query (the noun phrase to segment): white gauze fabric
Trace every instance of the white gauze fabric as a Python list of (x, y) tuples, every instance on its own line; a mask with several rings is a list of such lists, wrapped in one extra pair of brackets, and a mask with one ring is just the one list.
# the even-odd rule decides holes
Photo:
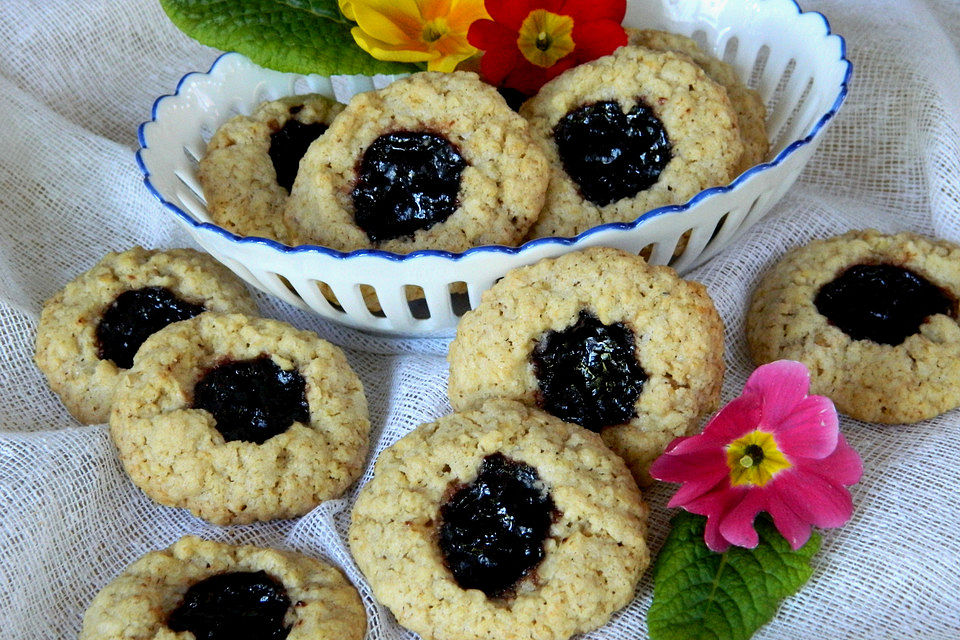
[[(79, 427), (49, 390), (32, 359), (35, 330), (43, 301), (109, 251), (140, 245), (164, 248), (191, 244), (143, 186), (134, 158), (137, 125), (148, 118), (154, 98), (172, 92), (183, 73), (208, 69), (218, 53), (187, 38), (171, 25), (155, 0), (4, 0), (0, 5), (0, 325), (0, 634), (5, 639), (75, 638), (93, 595), (135, 559), (191, 533), (218, 540), (293, 549), (326, 559), (343, 569), (363, 595), (371, 640), (411, 638), (375, 600), (348, 553), (345, 534), (356, 489), (297, 520), (224, 528), (208, 525), (183, 511), (153, 504), (124, 476), (105, 426)], [(790, 247), (857, 228), (874, 227), (887, 232), (909, 230), (960, 242), (960, 6), (953, 0), (834, 0), (804, 3), (804, 9), (822, 11), (845, 39), (855, 70), (849, 98), (808, 168), (771, 215), (690, 276), (706, 284), (727, 326), (725, 402), (738, 394), (752, 368), (745, 349), (744, 316), (749, 294), (758, 276)], [(844, 528), (826, 532), (810, 582), (784, 605), (757, 638), (957, 638), (960, 624), (960, 411), (909, 427), (881, 426), (841, 418), (841, 430), (864, 459), (864, 479), (852, 489), (856, 513)], [(392, 340), (345, 330), (260, 295), (262, 313), (314, 331), (345, 348), (368, 393), (374, 445), (361, 485), (369, 479), (375, 455), (417, 425), (451, 411), (446, 398), (446, 341)], [(646, 638), (645, 614), (653, 594), (648, 571), (631, 605), (588, 638)], [(671, 512), (664, 505), (675, 487), (659, 485), (646, 494), (652, 506), (650, 542), (655, 553), (665, 537)]]

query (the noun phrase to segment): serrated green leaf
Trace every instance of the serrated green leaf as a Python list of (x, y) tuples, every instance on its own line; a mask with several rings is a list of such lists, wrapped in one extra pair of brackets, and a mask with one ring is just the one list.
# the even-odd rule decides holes
[(337, 0), (160, 0), (161, 5), (173, 23), (186, 34), (204, 44), (223, 50), (241, 52), (259, 65), (277, 70), (304, 74), (315, 73), (326, 75), (341, 74), (395, 74), (416, 71), (416, 65), (380, 61), (375, 59), (357, 45), (350, 34), (351, 23), (347, 22), (340, 13)]
[(816, 532), (800, 550), (793, 551), (765, 513), (755, 521), (760, 540), (756, 549), (733, 547), (723, 553), (711, 552), (703, 540), (706, 518), (682, 511), (672, 519), (672, 529), (659, 555), (654, 570), (654, 596), (647, 617), (650, 640), (747, 640), (762, 626), (772, 619), (783, 599), (797, 592), (812, 574), (810, 559), (820, 547), (820, 537)]

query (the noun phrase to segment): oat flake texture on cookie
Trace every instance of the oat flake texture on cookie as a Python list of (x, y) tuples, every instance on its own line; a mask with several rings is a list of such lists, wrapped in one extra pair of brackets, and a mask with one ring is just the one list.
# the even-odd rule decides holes
[[(759, 364), (781, 359), (801, 360), (811, 371), (811, 392), (830, 397), (841, 412), (864, 421), (884, 423), (911, 423), (927, 419), (960, 406), (960, 325), (957, 318), (957, 301), (960, 297), (960, 245), (908, 233), (890, 235), (867, 229), (813, 242), (789, 251), (758, 283), (753, 294), (747, 318), (747, 338), (752, 358)], [(815, 301), (820, 290), (852, 266), (880, 264), (900, 266), (922, 277), (944, 292), (949, 313), (935, 313), (920, 323), (917, 331), (896, 345), (853, 338), (818, 311)], [(899, 293), (887, 285), (878, 295), (884, 299)], [(907, 307), (918, 303), (913, 300), (893, 301)], [(845, 304), (862, 304), (860, 300), (850, 299)]]
[(310, 640), (320, 638), (335, 638), (339, 640), (362, 640), (366, 627), (366, 617), (359, 594), (338, 569), (319, 560), (297, 553), (247, 545), (237, 546), (186, 536), (167, 549), (150, 552), (129, 566), (99, 592), (85, 613), (80, 640), (155, 640), (184, 636), (186, 632), (175, 634), (168, 625), (171, 614), (181, 605), (185, 592), (195, 584), (209, 578), (235, 572), (263, 572), (282, 586), (282, 593), (291, 603), (281, 625), (289, 629), (286, 640)]
[[(459, 251), (485, 244), (517, 245), (540, 212), (547, 183), (546, 161), (525, 120), (511, 111), (497, 91), (468, 72), (441, 73), (423, 72), (398, 80), (381, 90), (356, 94), (324, 135), (307, 151), (286, 207), (286, 219), (300, 244), (318, 244), (344, 251), (373, 248), (404, 254), (421, 249)], [(398, 133), (431, 134), (448, 141), (467, 164), (460, 175), (455, 210), (446, 219), (400, 237), (373, 241), (358, 223), (352, 193), (358, 182), (357, 169), (373, 144), (384, 136)], [(414, 156), (418, 166), (424, 162), (421, 156)]]
[[(632, 332), (633, 356), (647, 377), (638, 396), (630, 402), (629, 417), (599, 428), (604, 442), (625, 460), (639, 483), (650, 484), (647, 468), (673, 438), (693, 433), (717, 407), (724, 369), (722, 321), (702, 284), (681, 279), (671, 268), (648, 265), (642, 258), (615, 249), (594, 248), (513, 270), (483, 295), (480, 306), (463, 316), (448, 355), (450, 370), (448, 396), (457, 411), (475, 408), (490, 398), (509, 398), (536, 407), (546, 402), (532, 356), (548, 335), (574, 327), (583, 311), (593, 315), (604, 325), (622, 324)], [(587, 367), (587, 377), (601, 372)]]
[[(210, 313), (170, 326), (145, 342), (144, 353), (121, 382), (110, 420), (111, 434), (126, 472), (137, 486), (160, 504), (187, 508), (196, 515), (217, 525), (238, 524), (304, 515), (323, 501), (340, 496), (360, 476), (367, 451), (370, 426), (362, 383), (349, 366), (342, 351), (311, 332), (298, 330), (283, 322), (240, 315)], [(305, 381), (305, 398), (308, 404), (307, 421), (296, 421), (260, 444), (240, 439), (225, 441), (211, 412), (190, 406), (198, 383), (211, 368), (226, 363), (265, 357), (284, 371), (296, 371)]]
[(125, 252), (108, 254), (88, 271), (76, 277), (59, 292), (45, 302), (38, 326), (35, 347), (35, 362), (71, 414), (84, 424), (105, 423), (108, 419), (115, 391), (125, 369), (111, 360), (100, 358), (102, 345), (98, 337), (98, 329), (105, 313), (123, 293), (159, 286), (186, 303), (211, 311), (257, 315), (257, 306), (244, 285), (232, 272), (208, 255), (191, 249), (151, 250), (136, 247)]
[[(451, 414), (419, 427), (379, 454), (373, 477), (361, 491), (353, 509), (349, 535), (351, 552), (378, 600), (391, 610), (399, 623), (428, 640), (476, 640), (496, 638), (559, 640), (599, 627), (633, 599), (636, 584), (650, 560), (645, 538), (648, 509), (622, 460), (611, 453), (596, 434), (514, 401), (491, 401), (476, 410)], [(448, 567), (437, 540), (443, 523), (441, 509), (455, 489), (475, 480), (485, 458), (498, 455), (533, 468), (556, 508), (543, 548), (543, 558), (505, 597), (489, 598), (481, 590), (461, 588)]]
[[(544, 85), (538, 94), (523, 105), (520, 113), (529, 120), (535, 137), (542, 147), (550, 164), (550, 179), (543, 210), (528, 237), (573, 236), (602, 223), (632, 221), (647, 211), (660, 206), (685, 202), (705, 188), (728, 183), (737, 171), (744, 149), (737, 117), (725, 90), (686, 55), (670, 51), (657, 51), (637, 46), (626, 46), (609, 55), (571, 69)], [(555, 136), (558, 123), (570, 113), (586, 106), (608, 101), (613, 102), (625, 113), (640, 105), (647, 107), (660, 122), (670, 144), (670, 158), (653, 184), (631, 195), (600, 206), (584, 197), (581, 186), (567, 173)]]

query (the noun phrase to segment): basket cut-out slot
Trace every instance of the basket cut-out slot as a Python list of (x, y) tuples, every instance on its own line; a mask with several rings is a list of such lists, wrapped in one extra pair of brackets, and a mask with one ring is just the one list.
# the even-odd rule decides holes
[(457, 317), (461, 317), (472, 308), (468, 294), (468, 284), (464, 281), (457, 281), (450, 284), (449, 288), (453, 313)]
[(359, 292), (363, 303), (368, 311), (373, 317), (380, 318), (386, 317), (380, 298), (378, 291), (374, 286), (362, 283), (359, 287)]
[(731, 36), (725, 44), (723, 55), (721, 56), (721, 60), (729, 64), (733, 65), (737, 58), (737, 54), (739, 47), (739, 38), (736, 36)]
[(810, 78), (802, 85), (803, 89), (796, 101), (796, 106), (787, 113), (782, 123), (778, 123), (772, 130), (771, 137), (778, 149), (785, 146), (794, 139), (805, 137), (813, 126), (816, 113), (820, 110), (816, 101), (810, 99), (814, 80)]
[(270, 293), (291, 305), (302, 308), (304, 303), (301, 298), (290, 291), (286, 286), (286, 282), (282, 280), (278, 274), (266, 271), (261, 271), (253, 274), (255, 278), (259, 281), (264, 289)]
[(182, 208), (186, 209), (188, 213), (201, 222), (210, 222), (205, 203), (198, 198), (190, 188), (181, 183), (176, 192), (176, 196)]
[(714, 227), (707, 225), (703, 225), (689, 229), (681, 236), (681, 240), (674, 252), (674, 253), (669, 265), (679, 272), (683, 272), (692, 267), (713, 235)]
[(206, 207), (206, 202), (201, 185), (200, 185), (195, 172), (191, 172), (180, 170), (176, 170), (174, 173), (181, 183)]
[[(748, 86), (759, 91), (765, 78), (764, 74), (770, 54), (770, 46), (764, 43), (757, 51), (754, 56), (751, 70), (749, 76)], [(762, 91), (761, 98), (763, 99)]]
[(345, 312), (333, 291), (325, 282), (313, 279), (293, 279), (292, 282), (297, 292), (308, 306), (326, 315), (344, 314)]
[(204, 154), (196, 149), (191, 146), (193, 145), (183, 145), (182, 150), (186, 158), (189, 165), (192, 169), (195, 169)]
[(408, 313), (410, 313), (412, 318), (421, 320), (430, 318), (430, 312), (425, 300), (425, 294), (423, 288), (417, 285), (404, 285), (403, 289)]
[(293, 88), (293, 94), (298, 95), (307, 94), (312, 92), (312, 89), (308, 81), (304, 78), (298, 77), (295, 82)]
[(661, 241), (653, 243), (651, 252), (648, 261), (650, 264), (659, 265), (668, 265), (673, 257), (679, 238), (679, 236), (672, 236)]
[(205, 122), (201, 125), (200, 132), (200, 137), (205, 148), (213, 136), (220, 124)]
[(780, 75), (770, 77), (772, 85), (772, 79), (777, 78), (776, 83), (771, 92), (770, 85), (764, 86), (761, 96), (765, 103), (768, 114), (768, 134), (782, 122), (784, 112), (790, 112), (799, 96), (798, 87), (802, 88), (803, 82), (795, 60), (789, 60)]

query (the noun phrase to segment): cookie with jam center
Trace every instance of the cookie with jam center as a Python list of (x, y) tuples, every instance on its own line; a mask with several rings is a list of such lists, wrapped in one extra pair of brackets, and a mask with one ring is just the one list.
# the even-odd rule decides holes
[(455, 410), (473, 409), (491, 398), (508, 398), (541, 408), (560, 418), (598, 432), (606, 444), (626, 462), (640, 485), (651, 483), (647, 468), (675, 437), (692, 434), (717, 407), (724, 370), (722, 321), (702, 284), (681, 279), (671, 268), (649, 266), (642, 258), (615, 249), (593, 248), (511, 271), (483, 295), (479, 306), (462, 317), (448, 353), (450, 368), (448, 395)]
[(706, 72), (709, 77), (724, 88), (737, 115), (739, 129), (744, 148), (743, 154), (736, 172), (738, 174), (763, 161), (766, 157), (770, 145), (766, 128), (766, 109), (760, 96), (756, 91), (747, 87), (731, 65), (704, 52), (693, 39), (677, 34), (662, 31), (627, 28), (628, 44), (641, 46), (658, 51), (674, 51), (687, 55)]
[(957, 317), (960, 294), (960, 245), (905, 232), (890, 236), (871, 229), (811, 242), (790, 251), (756, 285), (747, 316), (747, 339), (753, 361), (760, 364), (780, 359), (801, 360), (811, 372), (811, 393), (829, 396), (841, 412), (864, 421), (892, 424), (911, 423), (930, 418), (960, 406), (960, 324)]
[(187, 508), (197, 516), (215, 524), (237, 524), (303, 515), (323, 501), (340, 496), (361, 473), (367, 450), (370, 425), (362, 383), (350, 367), (342, 351), (309, 331), (302, 331), (278, 321), (233, 314), (207, 313), (154, 334), (144, 345), (143, 352), (119, 385), (110, 419), (111, 434), (127, 474), (149, 497), (164, 505)]
[(424, 72), (396, 81), (383, 89), (355, 95), (324, 136), (306, 154), (286, 209), (286, 218), (299, 244), (318, 244), (344, 251), (373, 248), (405, 254), (420, 249), (459, 251), (485, 244), (513, 245), (521, 240), (541, 209), (547, 182), (546, 161), (523, 118), (513, 112), (495, 90), (470, 72), (436, 73)]
[(169, 548), (148, 553), (128, 567), (98, 593), (84, 615), (80, 640), (149, 640), (178, 637), (185, 631), (198, 640), (225, 640), (235, 638), (268, 638), (274, 640), (316, 638), (341, 638), (345, 640), (363, 640), (366, 628), (366, 616), (359, 594), (338, 569), (319, 560), (297, 553), (245, 545), (237, 546), (185, 536)]
[(737, 172), (744, 148), (736, 115), (725, 90), (686, 55), (670, 51), (657, 51), (637, 46), (626, 46), (609, 55), (568, 70), (542, 87), (538, 94), (524, 104), (520, 112), (528, 121), (550, 164), (550, 179), (543, 210), (527, 237), (572, 236), (603, 223), (632, 221), (647, 211), (660, 206), (683, 203), (705, 188), (728, 183)]
[(391, 610), (399, 623), (427, 640), (477, 640), (487, 638), (559, 640), (599, 627), (632, 600), (636, 585), (650, 558), (646, 543), (648, 509), (622, 460), (606, 448), (597, 434), (516, 402), (494, 400), (473, 411), (451, 414), (419, 427), (380, 454), (371, 480), (361, 491), (353, 509), (349, 534), (351, 552), (378, 600)]
[(293, 244), (283, 216), (283, 210), (298, 171), (299, 163), (311, 143), (322, 135), (344, 106), (317, 93), (287, 97), (260, 104), (250, 116), (235, 116), (219, 127), (208, 144), (205, 155), (199, 162), (197, 173), (212, 221), (237, 235), (269, 238), (287, 244)]
[(130, 367), (139, 347), (148, 336), (171, 322), (187, 319), (205, 310), (257, 315), (257, 307), (243, 283), (228, 269), (208, 255), (189, 249), (158, 251), (136, 247), (125, 252), (108, 254), (88, 271), (78, 276), (45, 303), (37, 329), (35, 357), (36, 364), (72, 415), (85, 424), (106, 423), (116, 387), (124, 371)]

